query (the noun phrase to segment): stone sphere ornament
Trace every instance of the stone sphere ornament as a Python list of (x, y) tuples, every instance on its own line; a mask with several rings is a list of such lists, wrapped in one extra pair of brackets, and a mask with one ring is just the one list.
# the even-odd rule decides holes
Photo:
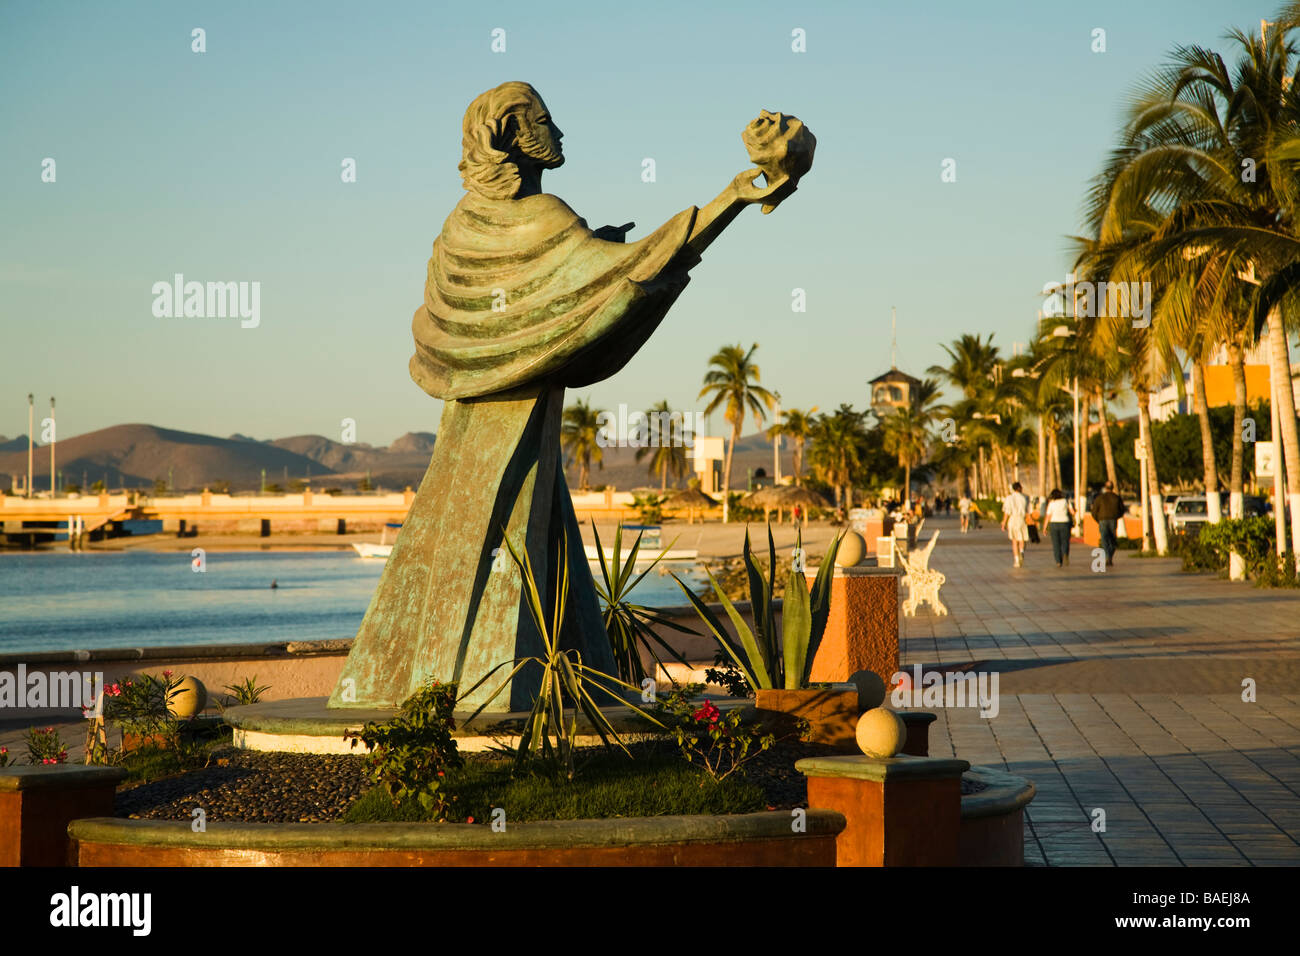
[(869, 670), (862, 670), (853, 674), (849, 680), (858, 688), (859, 704), (859, 712), (866, 712), (880, 707), (884, 702), (886, 695), (886, 687), (882, 678), (874, 672)]
[(841, 538), (837, 551), (835, 561), (836, 566), (843, 567), (854, 567), (862, 561), (866, 554), (866, 541), (859, 533), (852, 531), (846, 531)]
[(882, 758), (893, 757), (902, 750), (906, 739), (906, 727), (901, 718), (893, 711), (878, 707), (864, 713), (859, 719), (856, 730), (856, 739), (859, 747), (866, 756)]
[(750, 123), (742, 133), (742, 139), (751, 160), (761, 170), (769, 186), (782, 186), (772, 200), (762, 205), (762, 212), (767, 215), (785, 198), (796, 189), (799, 181), (811, 168), (816, 145), (816, 137), (798, 118), (790, 115), (762, 110), (759, 117)]
[(196, 678), (192, 676), (186, 676), (179, 683), (175, 692), (171, 697), (168, 703), (169, 713), (174, 717), (181, 719), (188, 719), (200, 714), (207, 705), (207, 692), (205, 686)]

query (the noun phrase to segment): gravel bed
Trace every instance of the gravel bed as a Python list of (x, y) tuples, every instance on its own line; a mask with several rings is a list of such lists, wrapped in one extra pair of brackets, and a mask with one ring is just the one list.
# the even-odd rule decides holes
[[(368, 789), (365, 756), (262, 753), (225, 748), (214, 752), (211, 764), (206, 768), (120, 790), (116, 796), (115, 815), (137, 819), (192, 821), (194, 808), (203, 808), (207, 821), (274, 823), (325, 822), (341, 820), (349, 806)], [(742, 773), (765, 791), (769, 809), (784, 810), (807, 806), (806, 778), (793, 766), (802, 757), (831, 755), (834, 751), (826, 746), (800, 742), (780, 742), (748, 763)], [(962, 778), (962, 794), (974, 793), (985, 788), (984, 784)]]
[(365, 756), (262, 753), (232, 749), (215, 750), (209, 767), (119, 790), (115, 803), (115, 815), (129, 818), (191, 821), (194, 808), (203, 808), (208, 822), (231, 821), (271, 823), (323, 822), (340, 819), (351, 804), (366, 790)]

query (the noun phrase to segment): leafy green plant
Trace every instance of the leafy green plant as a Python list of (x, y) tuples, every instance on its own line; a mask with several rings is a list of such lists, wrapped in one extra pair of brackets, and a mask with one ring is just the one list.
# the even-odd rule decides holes
[[(766, 576), (752, 553), (748, 528), (745, 535), (743, 558), (749, 580), (751, 607), (755, 625), (752, 631), (711, 573), (706, 571), (714, 591), (736, 631), (737, 639), (733, 640), (719, 620), (702, 600), (679, 578), (673, 576), (708, 628), (709, 632), (754, 689), (801, 689), (807, 685), (815, 656), (823, 635), (829, 611), (831, 581), (836, 553), (842, 536), (837, 535), (830, 545), (819, 569), (810, 595), (802, 572), (791, 568), (784, 594), (779, 634), (777, 629), (774, 590), (776, 552), (770, 525), (768, 525), (769, 561)], [(800, 533), (796, 540), (796, 550), (802, 547)]]
[(703, 689), (703, 685), (695, 684), (674, 691), (663, 700), (659, 708), (661, 717), (670, 728), (686, 761), (700, 765), (717, 783), (723, 781), (755, 757), (775, 744), (777, 739), (773, 733), (758, 734), (745, 724), (740, 709), (732, 709), (724, 714), (709, 700), (697, 700)]
[(14, 762), (10, 755), (7, 747), (0, 746), (0, 768), (2, 768), (10, 765)]
[(67, 749), (57, 729), (53, 727), (39, 728), (32, 727), (28, 731), (25, 739), (28, 762), (33, 765), (49, 765), (66, 763), (68, 756)]
[(634, 577), (637, 557), (643, 536), (639, 532), (626, 561), (622, 560), (622, 523), (616, 527), (612, 552), (607, 560), (594, 520), (592, 528), (603, 581), (598, 579), (594, 586), (605, 604), (603, 618), (620, 678), (640, 688), (648, 678), (639, 649), (643, 646), (661, 670), (664, 664), (655, 645), (670, 657), (683, 664), (687, 663), (681, 653), (663, 640), (653, 628), (662, 627), (689, 634), (698, 634), (694, 630), (680, 625), (651, 608), (630, 603), (628, 597), (638, 584), (662, 560), (662, 553), (646, 566), (642, 572)]
[(620, 696), (611, 686), (620, 686), (639, 694), (639, 688), (584, 664), (578, 651), (560, 647), (562, 627), (568, 608), (568, 588), (567, 535), (563, 535), (557, 546), (556, 564), (559, 574), (552, 615), (548, 621), (527, 551), (521, 558), (507, 535), (503, 540), (523, 580), (525, 601), (541, 638), (545, 656), (503, 662), (482, 678), (467, 695), (487, 681), (496, 670), (513, 663), (513, 667), (501, 685), (470, 716), (471, 721), (509, 686), (514, 678), (531, 664), (542, 669), (539, 690), (522, 731), (516, 752), (515, 767), (519, 770), (539, 749), (543, 759), (559, 759), (571, 780), (575, 774), (574, 757), (578, 710), (582, 712), (607, 747), (612, 741), (627, 753), (627, 748), (597, 704), (592, 692), (596, 690), (610, 698), (612, 703), (627, 706), (654, 723), (658, 721)]
[(411, 798), (436, 819), (445, 819), (453, 809), (454, 799), (448, 796), (444, 786), (446, 771), (463, 765), (453, 733), (457, 685), (428, 680), (423, 687), (404, 702), (398, 714), (386, 722), (368, 722), (360, 732), (350, 735), (353, 749), (358, 742), (364, 743), (370, 754), (372, 781), (386, 791), (394, 806)]
[(644, 524), (658, 524), (662, 519), (662, 502), (668, 497), (653, 493), (637, 493), (633, 492), (633, 508), (637, 510), (639, 521)]
[(255, 675), (238, 684), (225, 685), (224, 689), (230, 692), (229, 696), (217, 702), (218, 708), (222, 711), (231, 706), (245, 706), (259, 703), (263, 693), (270, 689), (270, 685), (257, 685)]
[(146, 674), (124, 677), (104, 692), (104, 717), (122, 727), (123, 732), (138, 734), (142, 736), (159, 735), (175, 739), (179, 724), (170, 711), (170, 704), (180, 692), (181, 679), (175, 677), (169, 669), (160, 676)]
[(1242, 556), (1248, 573), (1256, 578), (1267, 563), (1275, 563), (1275, 525), (1273, 519), (1262, 516), (1240, 519), (1223, 519), (1216, 523), (1204, 523), (1199, 532), (1199, 544), (1217, 555), (1219, 568), (1227, 567), (1229, 553), (1234, 551)]
[(725, 688), (731, 697), (754, 697), (754, 691), (743, 673), (736, 665), (723, 651), (719, 650), (715, 654), (714, 667), (705, 670), (705, 677), (708, 683)]

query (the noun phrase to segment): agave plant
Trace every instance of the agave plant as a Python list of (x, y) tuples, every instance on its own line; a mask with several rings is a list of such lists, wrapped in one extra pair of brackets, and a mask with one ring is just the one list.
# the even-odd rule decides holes
[(620, 676), (623, 680), (639, 687), (651, 676), (646, 673), (639, 647), (645, 647), (659, 669), (663, 669), (663, 661), (658, 652), (659, 648), (684, 665), (688, 664), (681, 653), (661, 638), (652, 627), (661, 627), (689, 634), (698, 634), (693, 629), (680, 625), (651, 608), (629, 602), (628, 597), (638, 584), (662, 560), (663, 552), (638, 575), (634, 576), (642, 535), (638, 534), (626, 561), (622, 560), (622, 524), (617, 525), (612, 550), (608, 561), (593, 520), (592, 528), (603, 581), (597, 580), (594, 585), (605, 605), (603, 619)]
[(509, 664), (514, 664), (501, 685), (471, 714), (466, 723), (478, 716), (510, 683), (529, 664), (542, 667), (539, 690), (521, 733), (516, 753), (516, 769), (521, 768), (539, 749), (543, 758), (557, 757), (564, 766), (570, 779), (575, 775), (574, 753), (576, 746), (578, 710), (582, 712), (607, 747), (613, 742), (626, 753), (631, 754), (596, 702), (593, 691), (598, 691), (610, 698), (609, 703), (627, 706), (657, 726), (664, 726), (651, 715), (629, 703), (612, 688), (619, 686), (635, 693), (639, 688), (584, 664), (578, 650), (561, 648), (560, 638), (567, 609), (568, 586), (567, 535), (563, 535), (557, 547), (556, 566), (559, 571), (554, 607), (548, 619), (527, 551), (521, 556), (507, 536), (504, 542), (522, 577), (527, 606), (541, 637), (545, 655), (504, 662), (491, 670), (462, 696), (471, 694), (499, 669)]
[[(743, 557), (749, 580), (754, 629), (750, 629), (711, 573), (706, 570), (711, 586), (735, 628), (737, 638), (733, 639), (707, 605), (679, 578), (673, 576), (708, 628), (710, 634), (755, 689), (801, 689), (808, 684), (813, 663), (824, 632), (829, 610), (830, 590), (835, 558), (841, 537), (837, 535), (828, 548), (810, 593), (802, 572), (792, 567), (784, 594), (779, 635), (773, 595), (775, 580), (776, 552), (770, 525), (768, 525), (769, 559), (766, 575), (753, 556), (748, 529), (745, 536)], [(801, 549), (801, 535), (797, 535), (796, 549)]]

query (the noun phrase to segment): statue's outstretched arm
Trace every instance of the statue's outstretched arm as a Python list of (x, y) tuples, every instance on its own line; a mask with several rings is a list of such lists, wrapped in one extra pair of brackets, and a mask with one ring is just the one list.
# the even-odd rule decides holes
[(686, 244), (698, 255), (702, 253), (738, 215), (745, 206), (760, 202), (772, 208), (794, 191), (794, 183), (788, 176), (761, 188), (754, 185), (754, 181), (763, 171), (757, 168), (751, 168), (737, 175), (727, 187), (697, 214), (693, 230)]

